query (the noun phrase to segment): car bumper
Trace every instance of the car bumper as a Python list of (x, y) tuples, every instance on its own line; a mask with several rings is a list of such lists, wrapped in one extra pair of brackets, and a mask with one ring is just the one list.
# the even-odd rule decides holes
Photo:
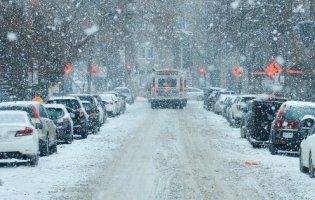
[(72, 138), (71, 129), (70, 127), (57, 127), (57, 139), (60, 140), (70, 139)]
[[(301, 132), (297, 131), (285, 130), (278, 130), (272, 132), (272, 143), (280, 150), (287, 150), (298, 151), (301, 143), (305, 137), (305, 135)], [(290, 137), (287, 136), (290, 135)], [(292, 134), (292, 138), (291, 136)]]
[(34, 138), (34, 136), (24, 136), (16, 138), (14, 141), (0, 141), (0, 153), (2, 154), (4, 153), (17, 152), (24, 155), (37, 155), (39, 151), (39, 142), (37, 137)]

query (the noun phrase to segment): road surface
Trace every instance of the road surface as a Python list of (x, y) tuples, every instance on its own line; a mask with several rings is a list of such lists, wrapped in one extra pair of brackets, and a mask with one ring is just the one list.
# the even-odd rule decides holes
[[(238, 129), (233, 131), (234, 137), (230, 137), (231, 130), (221, 117), (202, 109), (202, 104), (198, 102), (190, 103), (184, 110), (164, 109), (153, 110), (149, 108), (149, 104), (144, 104), (138, 115), (145, 115), (145, 120), (141, 121), (130, 134), (132, 135), (119, 151), (115, 153), (112, 162), (100, 170), (95, 178), (91, 180), (90, 188), (78, 197), (85, 199), (115, 199), (119, 200), (132, 199), (142, 200), (165, 199), (216, 199), (220, 200), (251, 199), (298, 199), (303, 198), (297, 194), (293, 183), (287, 182), (287, 178), (279, 179), (270, 172), (270, 166), (258, 166), (264, 164), (254, 155), (248, 153), (233, 140), (240, 140)], [(298, 163), (296, 158), (285, 158), (290, 162)], [(254, 161), (258, 165), (245, 165), (247, 161)], [(295, 173), (299, 173), (296, 167)]]

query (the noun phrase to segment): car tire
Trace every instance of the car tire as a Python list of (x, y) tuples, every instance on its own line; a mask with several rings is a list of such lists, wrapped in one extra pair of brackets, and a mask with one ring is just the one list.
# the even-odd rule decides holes
[(153, 102), (151, 102), (151, 107), (152, 109), (156, 109), (156, 104)]
[(37, 166), (38, 164), (39, 159), (39, 155), (38, 154), (36, 155), (32, 157), (31, 157), (29, 162), (30, 166)]
[(49, 138), (46, 138), (46, 141), (41, 141), (40, 144), (41, 142), (40, 147), (40, 156), (49, 156), (50, 151), (49, 148)]
[(273, 155), (277, 155), (278, 154), (278, 150), (275, 145), (271, 142), (270, 142), (269, 146), (269, 150), (272, 156)]
[(55, 143), (51, 148), (51, 154), (59, 152), (58, 151), (57, 143)]
[(302, 150), (300, 149), (299, 164), (299, 168), (302, 173), (307, 173), (308, 172), (308, 168), (303, 165), (302, 160)]
[(309, 170), (308, 168), (310, 178), (314, 178), (315, 177), (314, 170), (314, 166), (312, 160), (312, 155), (310, 152), (309, 157)]
[(87, 132), (89, 131), (85, 131), (85, 132), (81, 134), (81, 139), (86, 139), (87, 138), (89, 133)]
[(244, 125), (241, 125), (241, 138), (246, 138), (245, 127)]

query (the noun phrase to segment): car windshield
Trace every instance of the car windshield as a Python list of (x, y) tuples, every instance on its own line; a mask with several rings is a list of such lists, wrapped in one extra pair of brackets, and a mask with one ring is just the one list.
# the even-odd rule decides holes
[(159, 79), (158, 80), (158, 87), (176, 87), (177, 83), (177, 80), (172, 78), (161, 78)]
[(8, 112), (4, 113), (0, 112), (0, 124), (9, 124), (13, 123), (11, 124), (18, 123), (26, 123), (26, 121), (25, 116), (21, 114), (11, 113), (6, 113)]
[(293, 107), (289, 107), (283, 116), (285, 119), (292, 120), (298, 120), (307, 115), (315, 116), (315, 107), (297, 107), (291, 106)]
[(49, 115), (53, 120), (58, 119), (64, 116), (64, 111), (60, 108), (46, 108), (47, 112), (48, 110)]

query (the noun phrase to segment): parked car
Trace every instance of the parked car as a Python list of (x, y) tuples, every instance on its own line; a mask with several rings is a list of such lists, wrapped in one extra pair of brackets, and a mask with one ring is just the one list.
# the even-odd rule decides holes
[(125, 113), (126, 109), (126, 97), (118, 92), (112, 91), (107, 91), (104, 93), (102, 94), (108, 94), (115, 95), (116, 98), (114, 99), (117, 99), (117, 105), (119, 112), (118, 110), (118, 114), (122, 114)]
[(95, 114), (93, 105), (88, 101), (82, 101), (82, 103), (89, 117), (88, 116), (89, 121), (88, 126), (89, 126), (89, 130), (93, 133), (97, 133), (98, 129), (98, 126), (95, 125), (96, 116), (93, 114)]
[(231, 107), (236, 99), (238, 97), (235, 95), (229, 95), (225, 102), (224, 101), (224, 105), (222, 111), (222, 116), (226, 118), (229, 122), (229, 115)]
[(74, 134), (81, 135), (81, 138), (87, 138), (87, 137), (89, 133), (88, 120), (88, 116), (80, 99), (76, 97), (70, 96), (63, 96), (61, 97), (52, 97), (45, 103), (50, 104), (63, 104), (67, 109), (69, 113), (73, 113), (74, 114), (72, 120), (73, 120), (73, 124)]
[(29, 101), (17, 101), (15, 102), (6, 102), (0, 103), (0, 110), (8, 110), (25, 111), (30, 115), (31, 119), (34, 124), (40, 124), (36, 126), (38, 126), (40, 130), (39, 133), (39, 144), (40, 154), (43, 156), (48, 156), (50, 153), (57, 152), (57, 140), (56, 127), (53, 121), (50, 119), (48, 117), (47, 111), (43, 105), (37, 102)]
[(221, 115), (224, 107), (225, 102), (229, 96), (230, 95), (220, 95), (220, 97), (216, 102), (213, 109), (215, 113)]
[(279, 150), (282, 151), (298, 152), (300, 145), (301, 141), (305, 138), (304, 132), (299, 132), (299, 125), (300, 125), (299, 121), (302, 117), (306, 115), (310, 115), (315, 116), (315, 103), (309, 102), (288, 101), (283, 104), (279, 110), (273, 123), (271, 128), (269, 148), (271, 154), (277, 154)]
[(187, 90), (187, 96), (188, 100), (193, 100), (202, 101), (204, 97), (203, 91), (200, 89), (192, 87), (188, 87)]
[(121, 114), (125, 113), (126, 109), (126, 97), (120, 93), (118, 92), (116, 93), (115, 94), (118, 100), (118, 102), (120, 109), (120, 114)]
[(133, 94), (129, 88), (125, 87), (116, 87), (114, 90), (114, 91), (119, 93), (126, 97), (126, 102), (129, 104), (133, 104), (135, 99), (135, 98)]
[(223, 89), (224, 90), (215, 91), (214, 90), (208, 98), (207, 101), (208, 101), (207, 104), (207, 110), (213, 110), (214, 112), (214, 106), (216, 102), (217, 102), (221, 95), (231, 95), (236, 93), (232, 91), (228, 91)]
[(204, 89), (204, 93), (203, 97), (204, 96), (203, 100), (204, 100), (203, 104), (203, 108), (207, 110), (210, 110), (212, 105), (211, 106), (211, 102), (209, 98), (212, 93), (216, 91), (220, 91), (224, 89), (217, 87), (209, 87), (211, 88), (206, 88)]
[(98, 109), (100, 114), (99, 116), (99, 120), (102, 126), (106, 121), (107, 119), (107, 114), (105, 105), (104, 105), (100, 96), (95, 94), (93, 96), (96, 98), (97, 102), (97, 109)]
[(251, 100), (255, 99), (256, 95), (238, 95), (233, 104), (231, 106), (229, 114), (228, 119), (231, 124), (231, 125), (235, 126), (239, 126), (241, 122), (241, 120), (244, 114), (243, 109), (244, 108), (245, 108), (247, 102), (251, 101)]
[(73, 136), (73, 122), (72, 118), (74, 118), (74, 113), (70, 114), (65, 106), (61, 104), (46, 104), (44, 105), (47, 111), (49, 116), (54, 122), (57, 128), (57, 137), (58, 141), (63, 141), (69, 144), (73, 142), (74, 137)]
[(247, 106), (243, 109), (244, 113), (245, 113), (241, 121), (241, 138), (247, 138), (250, 143), (251, 143), (253, 147), (259, 147), (266, 144), (268, 142), (270, 133), (271, 126), (274, 119), (278, 110), (282, 104), (286, 99), (274, 97), (266, 97), (262, 98), (258, 98), (248, 102)]
[(106, 109), (108, 113), (108, 115), (113, 116), (115, 116), (119, 114), (120, 113), (120, 109), (118, 104), (118, 100), (115, 94), (109, 93), (105, 94), (100, 94), (100, 96), (106, 107)]
[(28, 113), (24, 111), (5, 111), (1, 110), (0, 113), (0, 158), (4, 159), (8, 158), (29, 159), (30, 165), (34, 166), (38, 164), (39, 154), (39, 132), (41, 132), (42, 124), (34, 124), (31, 119)]
[(306, 122), (304, 126), (301, 124), (302, 125), (302, 129), (306, 129), (306, 134), (305, 139), (303, 139), (300, 145), (299, 158), (300, 167), (300, 171), (304, 173), (308, 172), (310, 177), (313, 178), (315, 175), (314, 171), (315, 161), (315, 119), (312, 115), (311, 117), (307, 117), (306, 119), (300, 121), (304, 121)]
[(79, 98), (82, 101), (89, 101), (91, 104), (91, 110), (89, 116), (90, 128), (92, 128), (91, 131), (95, 133), (98, 130), (102, 123), (102, 122), (98, 120), (100, 120), (100, 116), (99, 118), (100, 113), (98, 107), (97, 108), (98, 103), (96, 98), (91, 94), (71, 94), (71, 96), (75, 96)]

